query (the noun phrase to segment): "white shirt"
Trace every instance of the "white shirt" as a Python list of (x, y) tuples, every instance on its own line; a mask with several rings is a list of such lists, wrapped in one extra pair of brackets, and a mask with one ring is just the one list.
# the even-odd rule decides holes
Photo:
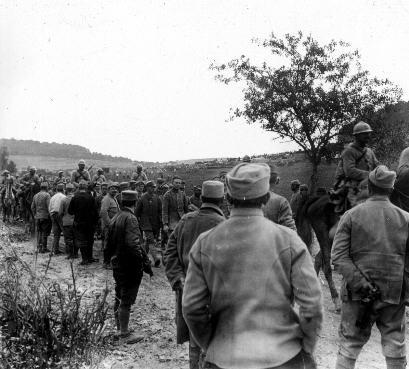
[(61, 203), (64, 198), (66, 198), (66, 197), (62, 192), (58, 192), (52, 196), (49, 203), (49, 212), (50, 214), (55, 213), (59, 213)]

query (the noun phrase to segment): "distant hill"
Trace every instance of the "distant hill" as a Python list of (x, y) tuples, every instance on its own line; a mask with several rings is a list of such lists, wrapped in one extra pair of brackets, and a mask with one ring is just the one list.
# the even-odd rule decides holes
[(57, 158), (63, 158), (99, 160), (114, 162), (132, 162), (132, 160), (124, 157), (107, 155), (95, 152), (92, 152), (88, 149), (79, 145), (65, 144), (42, 142), (31, 140), (18, 140), (11, 138), (13, 139), (0, 139), (0, 146), (7, 146), (10, 156), (20, 155), (29, 156), (41, 156)]

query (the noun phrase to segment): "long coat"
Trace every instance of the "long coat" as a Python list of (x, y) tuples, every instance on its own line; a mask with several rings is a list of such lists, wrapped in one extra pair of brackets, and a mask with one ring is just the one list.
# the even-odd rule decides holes
[[(265, 368), (278, 366), (288, 361), (300, 352), (302, 348), (311, 354), (316, 342), (322, 318), (322, 306), (320, 285), (313, 266), (311, 257), (305, 245), (293, 230), (273, 223), (264, 217), (261, 209), (233, 208), (229, 219), (199, 236), (191, 250), (183, 297), (183, 314), (190, 331), (197, 342), (206, 353), (206, 360), (223, 368)], [(300, 317), (296, 313), (293, 304), (294, 298), (299, 307)]]
[(184, 192), (172, 190), (167, 191), (163, 197), (162, 206), (162, 221), (163, 225), (168, 225), (170, 230), (174, 230), (177, 224), (184, 214), (188, 213), (188, 200)]
[(137, 217), (140, 221), (140, 228), (144, 231), (159, 231), (161, 227), (162, 207), (162, 203), (158, 195), (154, 194), (150, 195), (148, 193), (144, 193), (138, 202), (135, 213)]

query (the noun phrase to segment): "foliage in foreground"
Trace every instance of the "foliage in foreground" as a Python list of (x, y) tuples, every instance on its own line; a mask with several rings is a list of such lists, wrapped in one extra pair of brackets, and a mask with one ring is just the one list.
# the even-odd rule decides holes
[[(71, 281), (66, 288), (54, 281), (47, 280), (46, 275), (48, 269), (41, 275), (20, 258), (12, 248), (4, 258), (4, 269), (0, 278), (0, 306), (1, 318), (0, 325), (1, 329), (0, 366), (4, 368), (78, 368), (84, 362), (89, 363), (97, 348), (102, 348), (103, 335), (108, 308), (107, 297), (109, 291), (106, 287), (101, 295), (91, 298), (78, 291), (71, 263)], [(5, 249), (1, 248), (0, 253), (5, 254)]]

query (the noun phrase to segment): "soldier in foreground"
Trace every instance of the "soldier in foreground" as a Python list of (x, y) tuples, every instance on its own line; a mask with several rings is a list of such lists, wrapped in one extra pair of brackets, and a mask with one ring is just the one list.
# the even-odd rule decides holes
[(144, 339), (143, 335), (130, 332), (129, 327), (130, 309), (135, 302), (144, 271), (153, 277), (153, 275), (149, 260), (142, 246), (142, 240), (137, 219), (134, 213), (137, 199), (137, 195), (135, 191), (126, 190), (122, 192), (122, 210), (115, 216), (110, 224), (109, 228), (107, 244), (107, 255), (111, 261), (115, 283), (115, 298), (114, 313), (117, 325), (117, 328), (120, 332), (120, 337), (126, 344), (134, 344)]
[[(261, 208), (269, 199), (270, 168), (265, 164), (240, 163), (226, 175), (227, 191), (233, 207), (230, 218), (198, 237), (190, 252), (188, 269), (183, 294), (183, 314), (190, 331), (202, 350), (206, 352), (206, 368), (250, 368), (254, 369), (269, 368), (307, 369), (316, 367), (312, 356), (322, 321), (322, 306), (320, 286), (307, 248), (295, 232), (285, 227), (275, 224), (264, 217)], [(299, 305), (299, 316), (294, 308), (294, 301)]]
[(276, 223), (287, 227), (295, 231), (296, 231), (296, 228), (291, 209), (290, 205), (287, 199), (282, 196), (275, 193), (275, 188), (278, 184), (280, 179), (277, 171), (275, 167), (271, 168), (270, 177), (269, 184), (270, 182), (270, 197), (267, 203), (263, 207), (263, 212), (265, 217)]
[(31, 210), (33, 214), (36, 223), (37, 235), (37, 248), (39, 253), (45, 253), (50, 251), (47, 248), (47, 239), (50, 234), (51, 230), (51, 220), (49, 214), (49, 210), (50, 196), (48, 192), (48, 185), (45, 181), (40, 184), (40, 192), (34, 195), (33, 200), (31, 206)]
[(397, 174), (384, 166), (379, 166), (369, 173), (368, 185), (370, 198), (365, 202), (346, 212), (341, 219), (336, 232), (332, 252), (332, 259), (336, 269), (344, 276), (341, 291), (342, 300), (339, 350), (337, 360), (336, 369), (352, 369), (364, 344), (369, 340), (373, 324), (376, 323), (381, 335), (382, 350), (386, 360), (387, 369), (402, 369), (406, 367), (405, 326), (405, 306), (409, 301), (409, 286), (406, 275), (409, 264), (407, 253), (409, 228), (409, 214), (394, 205), (388, 200)]
[(189, 340), (189, 349), (190, 369), (199, 369), (200, 348), (190, 333), (183, 318), (181, 309), (182, 301), (182, 295), (187, 271), (189, 263), (189, 253), (198, 236), (202, 233), (214, 227), (225, 220), (222, 210), (220, 208), (224, 195), (224, 184), (218, 181), (204, 181), (202, 189), (202, 204), (199, 210), (184, 215), (171, 235), (165, 251), (166, 269), (166, 275), (173, 289), (176, 293), (176, 314), (177, 336), (177, 343), (181, 344)]
[(66, 247), (67, 259), (71, 259), (78, 258), (78, 248), (75, 239), (73, 226), (74, 222), (74, 216), (68, 213), (68, 208), (72, 198), (73, 198), (74, 185), (69, 182), (66, 186), (66, 197), (62, 201), (60, 207), (59, 214), (62, 220), (64, 240)]

